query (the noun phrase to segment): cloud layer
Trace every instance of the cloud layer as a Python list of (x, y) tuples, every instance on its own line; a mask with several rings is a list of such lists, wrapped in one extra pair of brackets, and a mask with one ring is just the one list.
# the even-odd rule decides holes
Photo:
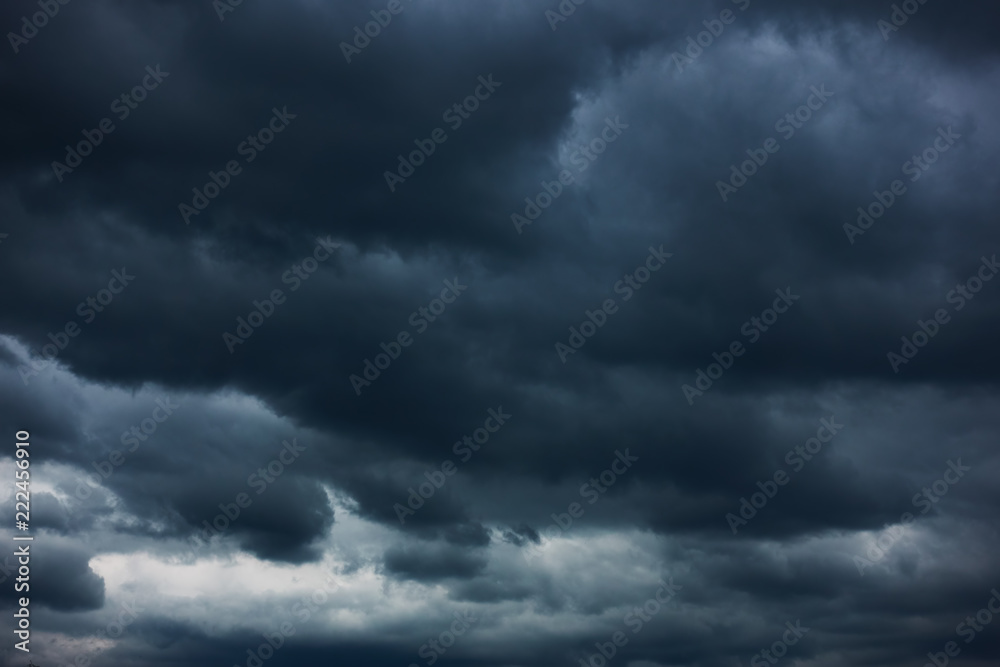
[[(329, 663), (384, 665), (594, 665), (729, 667), (787, 662), (812, 667), (921, 665), (954, 641), (964, 665), (990, 665), (1000, 646), (989, 603), (998, 587), (998, 353), (997, 108), (1000, 73), (992, 3), (722, 1), (670, 6), (659, 3), (398, 0), (361, 3), (106, 1), (62, 5), (37, 28), (38, 3), (11, 2), (0, 11), (10, 44), (2, 70), (7, 147), (0, 161), (0, 279), (7, 287), (0, 315), (0, 424), (32, 434), (32, 660), (64, 665), (80, 656), (124, 667)], [(2, 568), (4, 609), (16, 608), (11, 558)], [(5, 645), (3, 664), (24, 664), (24, 654)], [(12, 480), (14, 443), (0, 466)], [(13, 516), (15, 487), (0, 491)]]

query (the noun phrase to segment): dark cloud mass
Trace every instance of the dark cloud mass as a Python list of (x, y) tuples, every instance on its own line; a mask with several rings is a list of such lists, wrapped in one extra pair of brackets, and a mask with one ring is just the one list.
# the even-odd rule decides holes
[[(2, 665), (271, 666), (310, 664), (651, 667), (995, 665), (1000, 652), (1000, 461), (998, 173), (1000, 53), (995, 2), (724, 0), (689, 3), (595, 0), (288, 0), (13, 0), (1, 8), (4, 143), (0, 156), (0, 408), (9, 555), (0, 557), (0, 603), (8, 620)], [(29, 432), (30, 530), (15, 527), (18, 431)], [(11, 631), (23, 595), (30, 598), (30, 655)], [(22, 574), (15, 549), (30, 543), (30, 578)]]

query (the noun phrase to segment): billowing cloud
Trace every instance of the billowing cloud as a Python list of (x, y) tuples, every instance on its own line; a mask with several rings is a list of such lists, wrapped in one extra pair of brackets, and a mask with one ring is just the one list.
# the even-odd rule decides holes
[[(988, 3), (725, 0), (670, 6), (646, 0), (527, 1), (205, 2), (102, 0), (90, 3), (9, 2), (0, 12), (9, 48), (2, 71), (8, 146), (0, 158), (0, 420), (9, 435), (0, 498), (14, 521), (15, 433), (30, 433), (31, 590), (15, 592), (16, 556), (0, 559), (5, 614), (31, 595), (32, 659), (45, 665), (104, 660), (119, 665), (450, 664), (734, 667), (794, 660), (811, 667), (919, 665), (940, 654), (979, 667), (996, 655), (997, 541), (997, 328), (1000, 318), (996, 177), (998, 77), (995, 7)], [(22, 652), (7, 646), (3, 664), (23, 664)]]

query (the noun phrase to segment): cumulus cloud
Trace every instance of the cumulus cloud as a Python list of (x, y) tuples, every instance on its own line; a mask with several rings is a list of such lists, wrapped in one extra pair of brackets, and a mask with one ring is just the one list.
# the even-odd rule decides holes
[[(955, 640), (969, 665), (985, 665), (998, 649), (995, 628), (975, 618), (997, 585), (997, 326), (1000, 316), (996, 185), (998, 48), (993, 4), (819, 2), (720, 0), (677, 6), (649, 1), (418, 3), (103, 1), (62, 5), (44, 22), (28, 0), (0, 8), (9, 46), (3, 71), (9, 142), (0, 159), (0, 279), (7, 287), (0, 315), (0, 424), (30, 433), (32, 650), (38, 663), (68, 664), (81, 655), (128, 666), (303, 663), (555, 665), (609, 663), (729, 667), (781, 655), (811, 666), (917, 664)], [(16, 559), (0, 560), (7, 614), (15, 608)], [(0, 475), (14, 480), (14, 443), (10, 436)], [(0, 491), (9, 518), (16, 503), (13, 481)], [(22, 664), (19, 650), (5, 649), (3, 664)]]

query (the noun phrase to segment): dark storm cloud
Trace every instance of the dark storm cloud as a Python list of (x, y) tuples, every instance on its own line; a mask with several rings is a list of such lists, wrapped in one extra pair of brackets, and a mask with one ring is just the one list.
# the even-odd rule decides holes
[[(904, 41), (909, 45), (932, 49), (948, 58), (965, 59), (978, 59), (996, 54), (998, 47), (987, 26), (996, 16), (996, 6), (985, 0), (977, 0), (956, 6), (930, 0), (907, 2), (867, 2), (863, 0), (812, 3), (807, 6), (785, 0), (762, 0), (754, 5), (763, 11), (756, 13), (756, 21), (777, 21), (791, 34), (817, 24), (817, 19), (824, 19), (831, 22), (850, 21), (867, 30), (875, 31), (879, 36), (888, 35), (887, 42)], [(893, 23), (894, 4), (904, 10)], [(878, 21), (884, 21), (900, 29), (880, 28)]]
[(446, 578), (466, 578), (481, 572), (485, 565), (485, 559), (477, 554), (451, 548), (417, 544), (392, 550), (385, 554), (385, 566), (390, 573), (420, 580), (436, 580)]
[[(318, 349), (323, 349), (326, 357), (332, 352), (332, 348), (336, 348), (342, 355), (339, 360), (331, 360), (331, 368), (343, 368), (355, 365), (367, 356), (374, 356), (362, 347), (361, 341), (369, 341), (383, 337), (391, 337), (393, 331), (405, 327), (399, 324), (409, 312), (420, 304), (424, 300), (414, 295), (409, 304), (399, 303), (403, 300), (396, 297), (395, 306), (397, 314), (395, 323), (382, 322), (390, 317), (390, 311), (395, 310), (386, 306), (386, 299), (392, 297), (386, 293), (374, 294), (358, 295), (352, 298), (346, 295), (334, 296), (331, 300), (323, 299), (323, 304), (331, 302), (338, 304), (337, 312), (365, 313), (358, 318), (364, 322), (371, 322), (376, 326), (372, 326), (370, 331), (356, 331), (349, 333), (335, 333), (333, 339), (328, 336), (322, 336), (325, 345), (320, 346), (320, 336), (314, 336), (310, 345)], [(114, 327), (117, 331), (125, 332), (119, 335), (133, 337), (148, 336), (150, 328), (164, 328), (169, 327), (162, 320), (164, 313), (169, 312), (164, 303), (157, 304), (157, 300), (162, 300), (162, 295), (166, 293), (165, 287), (170, 283), (165, 283), (166, 278), (162, 275), (151, 276), (147, 275), (145, 281), (140, 281), (137, 287), (133, 287), (133, 292), (122, 297), (126, 315), (109, 313), (108, 320), (100, 321), (97, 326), (106, 325), (103, 329), (96, 329), (101, 332), (99, 340), (104, 341), (111, 339), (107, 329)], [(205, 369), (207, 376), (203, 379), (214, 383), (219, 381), (220, 374), (237, 374), (241, 373), (231, 363), (227, 363), (223, 355), (219, 355), (217, 346), (213, 345), (207, 340), (197, 341), (200, 337), (195, 331), (191, 331), (191, 336), (172, 337), (172, 342), (152, 342), (158, 346), (171, 346), (161, 354), (152, 356), (160, 362), (152, 361), (161, 367), (149, 369), (159, 377), (170, 377), (174, 382), (181, 379), (174, 377), (175, 372), (167, 369), (167, 361), (178, 357), (199, 359), (198, 367)], [(135, 357), (130, 358), (120, 354), (111, 355), (102, 353), (81, 339), (81, 344), (70, 349), (66, 354), (68, 360), (84, 359), (83, 363), (87, 365), (86, 372), (96, 372), (102, 375), (109, 375), (127, 381), (130, 376), (134, 382), (142, 375), (139, 369), (151, 363), (148, 357), (141, 360)], [(300, 373), (289, 373), (283, 377), (273, 362), (264, 367), (257, 366), (265, 361), (259, 353), (255, 358), (239, 364), (239, 368), (253, 368), (255, 372), (250, 376), (238, 381), (254, 391), (267, 391), (274, 393), (275, 381), (289, 385), (295, 382), (299, 382)], [(295, 332), (296, 337), (300, 340), (303, 327), (300, 320), (293, 322), (291, 313), (296, 312), (301, 313), (304, 318), (307, 311), (311, 320), (314, 318), (319, 296), (315, 293), (307, 302), (304, 298), (297, 303), (290, 304), (281, 314), (287, 323), (287, 327), (283, 328), (287, 333)], [(636, 358), (639, 354), (648, 359), (650, 355), (641, 342), (637, 345), (631, 343), (635, 341), (623, 341), (619, 339), (609, 339), (608, 344), (598, 342), (581, 354), (589, 355), (606, 347), (612, 347), (622, 355), (624, 350), (632, 351), (632, 358)], [(317, 404), (309, 411), (314, 413), (319, 412), (321, 405), (325, 406), (329, 400), (338, 395), (348, 396), (347, 387), (341, 382), (337, 382), (335, 386), (330, 386), (325, 381), (313, 395), (317, 396)], [(396, 372), (392, 374), (387, 373), (386, 378), (380, 379), (380, 393), (385, 394), (391, 390), (387, 387), (406, 387), (410, 385), (409, 377), (417, 376), (427, 377), (427, 368), (414, 369), (414, 375), (403, 376)], [(460, 142), (458, 137), (454, 137), (451, 147), (459, 146), (463, 150), (468, 150), (470, 155), (495, 155), (498, 150), (489, 146), (476, 145), (473, 136), (462, 133)], [(558, 318), (552, 315), (550, 327), (539, 326), (538, 312), (526, 312), (519, 303), (519, 311), (516, 316), (521, 319), (535, 321), (534, 328), (540, 331), (549, 328), (553, 333), (560, 329), (565, 329), (563, 313)], [(483, 319), (482, 323), (473, 324), (472, 322), (465, 324), (462, 338), (467, 340), (470, 334), (478, 334), (499, 320), (500, 313), (494, 313), (492, 319), (488, 313), (477, 312), (478, 319)], [(814, 336), (803, 336), (795, 329), (791, 329), (778, 337), (770, 339), (763, 345), (761, 349), (772, 349), (776, 346), (784, 346), (790, 340), (807, 342), (815, 340)], [(231, 309), (228, 317), (224, 317), (218, 305), (208, 306), (208, 302), (200, 298), (194, 307), (203, 308), (217, 314), (215, 327), (221, 331), (224, 327), (231, 327), (235, 314), (241, 311)], [(522, 337), (513, 340), (509, 338), (497, 340), (496, 343), (503, 344), (515, 349), (522, 349), (535, 350), (537, 358), (548, 344), (537, 340), (530, 343)], [(241, 299), (234, 294), (219, 294), (219, 298), (233, 304), (237, 303), (248, 304), (254, 298), (267, 293), (268, 287), (261, 283), (259, 288), (253, 292), (246, 290), (245, 296)], [(685, 275), (685, 287), (698, 285), (708, 277), (700, 278), (698, 270), (686, 265), (681, 259), (679, 273)], [(523, 99), (540, 100), (542, 96), (531, 94), (520, 91), (505, 102), (499, 91), (490, 101), (500, 104), (514, 104)], [(708, 244), (712, 244), (712, 251), (718, 252), (717, 239), (709, 237), (697, 242), (704, 247), (694, 246), (690, 248), (688, 256), (693, 258), (702, 256), (703, 252), (708, 252)], [(724, 172), (727, 157), (721, 150), (718, 155), (719, 159), (718, 166), (711, 169), (706, 169), (701, 179), (706, 183), (714, 178), (720, 170)], [(739, 145), (739, 139), (746, 139), (745, 143), (749, 146), (753, 132), (744, 130), (741, 137), (721, 137), (718, 145)], [(262, 340), (272, 342), (274, 335), (268, 329), (257, 334), (255, 339), (240, 349), (240, 353), (250, 349), (250, 345), (263, 345)], [(799, 357), (807, 356), (814, 357), (818, 344), (802, 350), (802, 355), (784, 355), (792, 361), (790, 365), (800, 369)], [(137, 301), (148, 304), (144, 310), (157, 311), (159, 315), (154, 315), (148, 312), (140, 316), (134, 309), (134, 304), (130, 310), (124, 305), (128, 303), (125, 296), (131, 296), (133, 304)], [(677, 363), (680, 359), (689, 359), (693, 351), (691, 345), (674, 346), (675, 352), (673, 362)], [(510, 134), (502, 126), (490, 125), (490, 131), (484, 135), (484, 139), (490, 141), (497, 141), (496, 137), (504, 136)], [(420, 137), (419, 128), (429, 126), (420, 124), (419, 120), (399, 131), (407, 133), (400, 136)], [(490, 123), (488, 116), (489, 108), (485, 108), (475, 116), (475, 123), (470, 122), (468, 125), (482, 126)], [(748, 302), (753, 296), (753, 292), (741, 293), (728, 290), (730, 294), (730, 301), (735, 302)], [(216, 284), (220, 282), (217, 276), (203, 273), (195, 281), (201, 284), (207, 283)], [(854, 364), (863, 361), (867, 367), (881, 364), (880, 355), (874, 353), (869, 359), (859, 358)], [(712, 155), (711, 151), (707, 149), (703, 141), (692, 145), (688, 150), (697, 151), (699, 155)], [(443, 165), (454, 159), (451, 153), (446, 154), (443, 146), (441, 154), (432, 156), (440, 160), (435, 165)], [(683, 328), (689, 331), (698, 331), (696, 324), (683, 318), (674, 328)], [(422, 183), (420, 188), (412, 188), (420, 193), (441, 191), (431, 183)], [(717, 280), (711, 281), (731, 285), (733, 281), (733, 276), (722, 273), (714, 276)], [(750, 123), (739, 124), (740, 123), (719, 123), (711, 129), (715, 131), (721, 128), (732, 127), (749, 127)], [(309, 137), (311, 142), (315, 141), (315, 137), (320, 136), (314, 128), (306, 128), (300, 134), (304, 137)], [(455, 384), (455, 379), (447, 376), (442, 376), (440, 370), (434, 375), (443, 383)], [(745, 267), (733, 267), (737, 270), (762, 271), (764, 266), (751, 264)], [(178, 292), (191, 289), (175, 281), (174, 287), (169, 288), (169, 292)], [(409, 358), (404, 358), (397, 368), (403, 368), (412, 367), (412, 363), (420, 363)], [(558, 117), (562, 115), (557, 111), (545, 113), (540, 112), (536, 115), (542, 118)], [(349, 224), (355, 217), (350, 215), (341, 215), (338, 224)], [(370, 409), (374, 412), (379, 412), (384, 409), (385, 403), (377, 402), (372, 404)], [(272, 264), (275, 271), (271, 282), (276, 284), (280, 273), (281, 266)], [(768, 355), (768, 360), (750, 363), (758, 363), (761, 367), (774, 368), (769, 358), (773, 355)], [(295, 362), (291, 358), (281, 364), (291, 370), (295, 369)], [(301, 159), (295, 159), (294, 163), (304, 172), (308, 171)], [(197, 347), (184, 349), (177, 347), (187, 340)], [(889, 334), (890, 324), (895, 326), (898, 322), (887, 323), (885, 337), (889, 341), (893, 332)], [(436, 359), (439, 353), (436, 349), (432, 355), (422, 355), (420, 359)], [(159, 184), (174, 182), (170, 179), (154, 179), (157, 188)], [(844, 211), (849, 211), (854, 202), (844, 202), (842, 207)], [(377, 304), (380, 309), (379, 317), (369, 311)], [(672, 322), (677, 323), (677, 313), (667, 313)], [(401, 216), (387, 215), (379, 219), (396, 220)], [(401, 234), (405, 236), (406, 232), (391, 232), (393, 238), (399, 239)], [(233, 197), (234, 201), (252, 205), (246, 199)], [(678, 160), (678, 164), (690, 164), (692, 160), (686, 158)], [(444, 175), (441, 182), (453, 183), (450, 176)], [(156, 285), (155, 294), (150, 293), (151, 286), (143, 288), (142, 282), (149, 286)], [(447, 267), (456, 271), (462, 269), (469, 270), (467, 266)], [(353, 165), (359, 164), (354, 157), (344, 158), (345, 162), (349, 159)], [(832, 175), (828, 177), (824, 176), (822, 180), (831, 180), (841, 177)], [(216, 202), (206, 215), (216, 210), (216, 206), (223, 201)], [(644, 335), (650, 330), (648, 324), (641, 329)], [(268, 384), (268, 390), (261, 387), (255, 386), (255, 379), (257, 384)], [(800, 169), (791, 169), (795, 172), (807, 174), (810, 172)], [(761, 189), (766, 187), (762, 182), (752, 184)], [(337, 341), (337, 336), (351, 336), (346, 340)], [(810, 151), (799, 151), (804, 157), (808, 157)], [(856, 303), (845, 304), (845, 307), (856, 308)], [(615, 160), (614, 156), (610, 155), (603, 160), (610, 161)], [(39, 330), (34, 333), (38, 337), (44, 336), (43, 332)], [(468, 354), (470, 350), (460, 349), (459, 354)], [(790, 93), (786, 93), (790, 105), (793, 100)], [(409, 139), (400, 139), (400, 145), (409, 142)], [(692, 293), (688, 292), (686, 298), (689, 302), (692, 298)], [(326, 190), (324, 195), (330, 198), (333, 194)], [(347, 343), (352, 349), (349, 353), (347, 346), (337, 343)], [(754, 226), (755, 234), (760, 232), (759, 226)], [(659, 290), (671, 290), (666, 286), (660, 286)], [(366, 154), (370, 153), (369, 144), (365, 144), (366, 148)], [(719, 304), (720, 309), (726, 308), (729, 304)], [(635, 159), (634, 150), (629, 158), (630, 161)], [(826, 300), (825, 295), (819, 294), (818, 299)], [(837, 368), (851, 368), (838, 363)], [(169, 364), (170, 369), (178, 368), (176, 364)], [(230, 272), (235, 267), (226, 267), (226, 272)], [(128, 323), (118, 321), (123, 317), (127, 319)], [(387, 397), (387, 402), (395, 399), (395, 396)], [(429, 115), (425, 120), (429, 124), (432, 119)], [(659, 336), (661, 332), (653, 328), (654, 333)], [(222, 238), (232, 240), (228, 235), (224, 234)], [(200, 76), (208, 76), (211, 72), (206, 73), (202, 72)], [(476, 216), (469, 216), (469, 220), (475, 221)], [(775, 178), (783, 174), (775, 171)], [(288, 229), (288, 223), (282, 225), (283, 229)], [(733, 241), (734, 245), (740, 237), (736, 236)], [(299, 254), (304, 254), (300, 243)], [(766, 261), (766, 256), (761, 256), (760, 261)], [(273, 344), (286, 345), (275, 340)], [(675, 145), (672, 150), (676, 152), (679, 147)], [(581, 12), (580, 19), (585, 19), (585, 15)], [(347, 302), (343, 301), (344, 296), (351, 300)], [(97, 339), (99, 334), (95, 334), (91, 339)], [(788, 372), (803, 372), (793, 370), (788, 368)], [(831, 230), (836, 229), (837, 225), (831, 225)], [(760, 286), (760, 293), (767, 288)], [(373, 169), (372, 173), (378, 173), (379, 169)], [(335, 228), (335, 231), (342, 231), (344, 228)], [(713, 286), (705, 283), (705, 289)], [(35, 295), (32, 299), (38, 299), (41, 295)], [(72, 302), (70, 302), (66, 310), (70, 310)], [(281, 336), (282, 340), (287, 340), (288, 336)], [(363, 170), (357, 169), (350, 173), (355, 173)], [(697, 337), (700, 338), (703, 332), (698, 332)], [(366, 224), (366, 228), (371, 229), (371, 224)], [(842, 252), (846, 253), (849, 249), (845, 247)], [(713, 328), (713, 333), (722, 329)], [(436, 409), (432, 414), (441, 414)], [(392, 201), (400, 198), (394, 197), (388, 200)], [(775, 95), (771, 94), (769, 99), (774, 99)], [(624, 154), (619, 160), (625, 161)], [(465, 128), (475, 131), (475, 127)], [(762, 180), (769, 175), (761, 175)], [(869, 335), (869, 331), (865, 331), (864, 336)], [(280, 400), (280, 396), (276, 396), (274, 400)], [(449, 188), (458, 189), (452, 184)], [(130, 258), (122, 257), (123, 262)], [(315, 189), (311, 197), (315, 198)], [(148, 197), (144, 197), (144, 201), (149, 201)], [(874, 303), (872, 307), (877, 307), (878, 303)], [(448, 202), (449, 207), (452, 207), (452, 202)], [(724, 48), (724, 44), (716, 48)], [(648, 174), (655, 170), (647, 170)], [(432, 229), (440, 229), (437, 225)], [(861, 371), (858, 367), (854, 372)], [(523, 168), (523, 162), (518, 166)], [(864, 192), (859, 187), (858, 192)], [(288, 211), (282, 214), (288, 216)], [(141, 318), (141, 322), (134, 321)], [(336, 375), (332, 373), (323, 375)], [(568, 104), (568, 95), (567, 100), (564, 104)], [(245, 109), (245, 104), (240, 107)], [(263, 155), (259, 160), (264, 160)], [(740, 238), (740, 243), (745, 242)], [(657, 286), (652, 286), (655, 291)], [(455, 343), (453, 338), (450, 343)], [(408, 229), (414, 229), (412, 225)], [(751, 257), (754, 253), (748, 253)], [(319, 287), (318, 284), (311, 287)], [(551, 301), (550, 298), (543, 301)], [(622, 318), (628, 318), (627, 314)], [(762, 128), (766, 126), (762, 123)], [(722, 343), (728, 341), (718, 341)], [(464, 308), (468, 311), (469, 307)]]
[(537, 544), (540, 540), (538, 533), (529, 526), (522, 524), (515, 528), (513, 527), (503, 532), (502, 538), (506, 541), (520, 547), (525, 545), (529, 542), (533, 542)]
[(104, 582), (87, 566), (87, 557), (78, 553), (68, 553), (60, 557), (47, 558), (46, 549), (42, 548), (37, 555), (41, 557), (35, 561), (38, 567), (35, 595), (37, 601), (59, 611), (73, 611), (99, 608), (104, 603)]
[[(299, 562), (319, 558), (320, 550), (309, 547), (309, 542), (325, 534), (333, 523), (334, 515), (328, 504), (324, 490), (313, 483), (303, 482), (295, 488), (289, 485), (278, 487), (271, 493), (261, 497), (234, 526), (233, 533), (240, 541), (241, 547), (261, 558)], [(287, 507), (298, 506), (310, 509), (288, 514)]]
[(66, 533), (70, 526), (69, 514), (56, 497), (48, 493), (39, 493), (34, 496), (35, 525), (40, 528), (46, 528), (61, 533)]
[[(336, 553), (357, 581), (381, 577), (384, 599), (365, 589), (339, 593), (365, 621), (339, 606), (317, 614), (268, 664), (308, 659), (393, 664), (417, 661), (419, 646), (447, 629), (450, 602), (481, 604), (504, 622), (485, 622), (441, 659), (501, 664), (578, 664), (655, 592), (655, 579), (671, 571), (684, 586), (680, 600), (622, 647), (617, 659), (711, 667), (749, 662), (798, 617), (813, 629), (787, 656), (817, 664), (908, 665), (953, 638), (955, 624), (981, 607), (994, 583), (996, 380), (1000, 284), (987, 282), (959, 309), (953, 296), (1000, 248), (995, 222), (996, 52), (993, 5), (928, 0), (885, 40), (879, 30), (893, 3), (748, 0), (668, 7), (658, 2), (585, 2), (551, 30), (556, 3), (411, 1), (347, 64), (339, 44), (388, 4), (272, 3), (246, 1), (220, 19), (212, 2), (68, 3), (0, 69), (8, 103), (0, 114), (10, 132), (0, 165), (4, 239), (0, 247), (0, 282), (7, 286), (0, 329), (0, 422), (31, 431), (47, 488), (35, 490), (35, 528), (60, 549), (39, 552), (40, 602), (61, 612), (109, 611), (130, 579), (108, 559), (148, 554), (150, 611), (113, 650), (117, 665), (242, 663), (275, 612), (233, 611), (262, 593), (254, 585), (217, 589), (211, 613), (233, 618), (215, 625), (159, 584), (187, 565), (217, 586), (228, 568), (254, 563), (252, 577), (314, 566)], [(886, 358), (942, 307), (952, 318), (896, 373)], [(384, 176), (440, 126), (449, 137), (393, 192)], [(779, 470), (792, 478), (734, 534), (726, 518)], [(554, 349), (611, 297), (619, 308), (563, 364)], [(276, 457), (286, 437), (309, 447), (257, 496), (248, 477)], [(912, 500), (959, 458), (973, 468), (923, 515)], [(52, 164), (108, 117), (116, 127), (69, 173), (53, 174)], [(723, 202), (718, 186), (771, 136), (781, 147)], [(565, 170), (575, 179), (519, 234), (510, 220)], [(896, 178), (908, 188), (862, 236), (844, 231)], [(230, 353), (223, 338), (278, 288), (286, 299)], [(832, 417), (845, 427), (798, 471), (785, 457)], [(747, 349), (690, 404), (682, 390), (738, 340)], [(468, 461), (455, 446), (481, 426), (490, 408), (513, 415)], [(233, 159), (241, 168), (186, 225), (180, 210)], [(448, 461), (458, 469), (402, 523), (396, 508)], [(735, 18), (681, 69), (674, 57), (727, 8)], [(192, 537), (232, 509), (240, 492), (253, 499), (210, 544), (189, 554)], [(469, 287), (423, 330), (411, 319), (440, 295), (446, 280)], [(626, 300), (620, 285), (660, 246), (672, 257)], [(413, 338), (358, 394), (351, 384), (403, 331)], [(609, 122), (625, 129), (583, 172), (573, 159)], [(933, 144), (940, 131), (958, 139), (912, 182), (904, 165)], [(482, 76), (497, 84), (456, 129), (442, 115), (479, 87)], [(306, 281), (289, 279), (327, 236), (340, 244)], [(767, 329), (745, 332), (775, 301), (776, 289), (799, 297)], [(779, 127), (821, 87), (831, 93), (789, 137)], [(286, 126), (249, 162), (244, 142), (278, 116)], [(0, 9), (0, 24), (14, 31), (38, 4), (19, 1)], [(636, 465), (590, 496), (621, 450), (638, 457)], [(115, 270), (136, 278), (92, 315)], [(70, 615), (39, 620), (74, 638), (90, 631)], [(883, 551), (872, 551), (908, 511), (920, 515)], [(963, 657), (989, 656), (996, 629), (963, 648)], [(182, 404), (162, 423), (152, 412), (165, 396)], [(122, 118), (121, 101), (145, 81), (143, 99)], [(47, 345), (58, 346), (57, 363), (39, 367)], [(574, 503), (584, 511), (552, 533)]]
[[(4, 589), (4, 598), (12, 607), (18, 597), (30, 594), (31, 602), (59, 612), (78, 612), (100, 609), (105, 603), (105, 581), (91, 569), (88, 563), (92, 554), (76, 546), (50, 538), (47, 544), (29, 544), (31, 571), (26, 581), (28, 588), (14, 594), (12, 585)], [(15, 571), (18, 566), (15, 561)], [(17, 543), (21, 546), (26, 543)]]

